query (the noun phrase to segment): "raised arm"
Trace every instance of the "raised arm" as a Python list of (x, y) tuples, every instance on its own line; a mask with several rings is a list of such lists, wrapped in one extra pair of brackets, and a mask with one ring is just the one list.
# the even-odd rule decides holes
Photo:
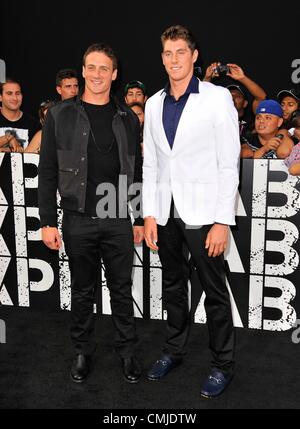
[(244, 85), (246, 89), (247, 89), (254, 99), (253, 102), (252, 107), (254, 114), (256, 111), (256, 109), (260, 101), (265, 100), (266, 98), (266, 92), (257, 83), (252, 80), (247, 76), (245, 74), (242, 68), (236, 64), (227, 64), (230, 68), (230, 73), (229, 71), (228, 76)]

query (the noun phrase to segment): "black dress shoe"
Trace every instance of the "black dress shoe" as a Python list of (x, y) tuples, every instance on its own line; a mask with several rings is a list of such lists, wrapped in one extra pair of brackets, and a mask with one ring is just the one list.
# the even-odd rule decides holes
[(171, 356), (167, 355), (163, 355), (160, 359), (155, 362), (147, 374), (147, 379), (151, 381), (157, 381), (164, 377), (174, 368), (182, 363), (182, 359), (173, 359)]
[(214, 369), (213, 369), (211, 373), (206, 379), (201, 389), (201, 396), (205, 397), (206, 398), (213, 398), (218, 396), (222, 394), (225, 389), (229, 384), (233, 378), (233, 374), (226, 375), (221, 372), (220, 370)]
[(123, 374), (125, 381), (129, 383), (137, 383), (139, 380), (141, 376), (141, 368), (138, 362), (135, 357), (130, 357), (128, 358), (122, 358)]
[(78, 354), (75, 358), (72, 365), (70, 374), (71, 378), (74, 382), (79, 383), (83, 382), (87, 377), (89, 373), (90, 369), (90, 367), (91, 357), (83, 354)]

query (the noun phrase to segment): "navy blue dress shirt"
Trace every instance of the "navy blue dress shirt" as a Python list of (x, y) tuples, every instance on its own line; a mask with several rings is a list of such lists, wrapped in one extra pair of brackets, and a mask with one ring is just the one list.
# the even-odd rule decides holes
[(170, 84), (168, 84), (164, 90), (167, 94), (164, 101), (163, 112), (163, 124), (166, 136), (168, 141), (171, 148), (172, 149), (178, 126), (182, 113), (190, 94), (193, 93), (199, 93), (199, 82), (197, 78), (193, 76), (187, 88), (185, 93), (177, 100), (170, 94)]

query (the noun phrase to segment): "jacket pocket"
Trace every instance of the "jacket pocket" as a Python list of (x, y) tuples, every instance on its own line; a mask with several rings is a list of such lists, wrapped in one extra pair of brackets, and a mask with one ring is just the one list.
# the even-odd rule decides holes
[(59, 175), (58, 182), (58, 186), (59, 192), (62, 197), (74, 197), (77, 191), (78, 179), (79, 168), (78, 167), (80, 156), (78, 152), (62, 150), (57, 151)]

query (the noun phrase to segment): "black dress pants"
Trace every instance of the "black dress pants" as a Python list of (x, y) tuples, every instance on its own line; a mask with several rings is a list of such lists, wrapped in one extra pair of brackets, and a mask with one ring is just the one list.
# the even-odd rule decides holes
[(98, 219), (64, 213), (63, 224), (63, 235), (66, 251), (69, 258), (69, 265), (71, 276), (71, 338), (77, 354), (82, 353), (86, 355), (91, 355), (95, 348), (94, 328), (95, 322), (95, 316), (93, 310), (95, 291), (97, 284), (97, 275), (100, 268), (100, 252), (105, 267), (107, 282), (109, 288), (112, 313), (112, 319), (115, 329), (115, 348), (120, 357), (128, 357), (134, 355), (133, 348), (136, 339), (132, 292), (132, 273), (134, 250), (132, 226), (129, 219)]
[(184, 242), (189, 250), (200, 281), (206, 295), (205, 304), (209, 334), (209, 346), (212, 353), (212, 368), (217, 368), (226, 373), (232, 372), (234, 363), (234, 354), (235, 336), (229, 295), (225, 280), (225, 268), (223, 255), (214, 258), (209, 256), (205, 246), (206, 237), (212, 225), (206, 225), (200, 228), (188, 228), (182, 220), (174, 215), (174, 207), (172, 203), (170, 218), (165, 226), (158, 226), (158, 239), (159, 255), (162, 266), (162, 283), (164, 304), (167, 311), (167, 336), (163, 351), (176, 359), (181, 360), (184, 354), (190, 328), (191, 320), (188, 301), (188, 262), (183, 250)]

